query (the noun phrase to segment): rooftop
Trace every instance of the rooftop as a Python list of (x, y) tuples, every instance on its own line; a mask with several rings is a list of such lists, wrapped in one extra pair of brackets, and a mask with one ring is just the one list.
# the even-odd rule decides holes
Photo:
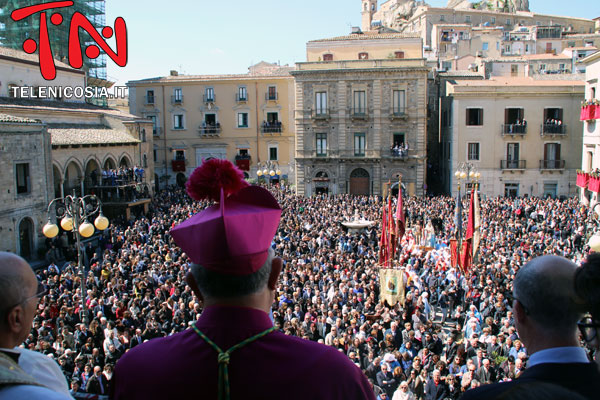
[(593, 46), (578, 46), (576, 47), (568, 47), (564, 49), (567, 50), (591, 50), (596, 51), (599, 49)]
[(199, 80), (230, 80), (271, 78), (278, 77), (291, 77), (290, 72), (294, 70), (295, 67), (286, 65), (282, 66), (274, 63), (268, 63), (263, 61), (250, 67), (249, 68), (249, 72), (244, 74), (231, 74), (209, 75), (171, 75), (160, 77), (156, 77), (130, 81), (126, 84), (130, 85), (137, 83), (162, 82), (175, 82)]
[(471, 87), (532, 87), (541, 86), (556, 87), (563, 86), (561, 87), (576, 86), (584, 86), (584, 81), (564, 80), (539, 80), (528, 77), (494, 77), (487, 80), (458, 80), (453, 84), (454, 86)]
[(480, 73), (466, 70), (451, 70), (453, 71), (441, 72), (440, 71), (439, 76), (448, 78), (455, 77), (482, 77), (484, 76)]
[[(34, 63), (39, 64), (39, 57), (37, 53), (29, 54), (22, 51), (5, 47), (0, 46), (0, 58), (10, 58)], [(61, 61), (55, 59), (55, 66), (71, 70), (72, 72), (83, 73), (83, 71), (73, 68), (69, 65)]]
[(395, 39), (416, 38), (420, 38), (420, 35), (416, 33), (380, 33), (376, 31), (370, 31), (358, 34), (353, 34), (342, 36), (320, 39), (312, 40), (307, 43), (324, 42), (340, 41), (355, 40), (376, 40)]
[(129, 134), (125, 131), (116, 130), (103, 125), (91, 125), (71, 124), (49, 124), (48, 131), (51, 135), (51, 142), (53, 146), (68, 145), (87, 145), (110, 144), (136, 144), (141, 142)]
[(11, 123), (32, 124), (38, 124), (42, 122), (39, 120), (29, 118), (13, 116), (11, 115), (0, 113), (0, 123)]
[(75, 102), (48, 100), (2, 97), (1, 97), (0, 98), (0, 109), (5, 108), (12, 108), (23, 109), (34, 108), (37, 110), (60, 111), (85, 112), (93, 112), (115, 116), (130, 119), (139, 119), (139, 117), (122, 111), (117, 109), (107, 108), (90, 104), (83, 102)]
[(502, 62), (517, 63), (521, 62), (524, 63), (528, 61), (539, 60), (551, 61), (554, 60), (558, 61), (571, 60), (571, 57), (561, 54), (556, 55), (552, 54), (531, 54), (529, 55), (514, 56), (510, 56), (495, 58), (486, 58), (485, 61), (496, 62)]

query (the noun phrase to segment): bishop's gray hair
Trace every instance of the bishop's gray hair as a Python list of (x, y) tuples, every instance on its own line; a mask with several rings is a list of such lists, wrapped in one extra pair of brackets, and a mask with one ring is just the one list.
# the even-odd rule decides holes
[(257, 292), (261, 290), (266, 286), (272, 267), (272, 262), (275, 256), (273, 248), (269, 247), (267, 259), (261, 268), (255, 272), (249, 275), (238, 276), (225, 274), (208, 269), (198, 264), (192, 264), (191, 271), (201, 293), (205, 296), (213, 298), (231, 298), (249, 295)]

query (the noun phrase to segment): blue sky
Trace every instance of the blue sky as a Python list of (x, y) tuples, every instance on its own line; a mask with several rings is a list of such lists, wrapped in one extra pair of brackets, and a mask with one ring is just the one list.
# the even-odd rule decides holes
[[(107, 25), (112, 25), (116, 16), (121, 16), (126, 20), (128, 31), (128, 65), (121, 69), (108, 58), (108, 78), (122, 85), (129, 80), (167, 75), (172, 68), (187, 74), (212, 74), (245, 73), (250, 65), (261, 60), (291, 65), (305, 59), (305, 45), (308, 40), (348, 34), (352, 26), (361, 26), (360, 0), (257, 0), (201, 1), (181, 0), (168, 3), (157, 0), (106, 0)], [(530, 0), (530, 10), (545, 14), (590, 18), (600, 17), (600, 1), (580, 0)], [(445, 6), (447, 0), (429, 0), (431, 6)]]

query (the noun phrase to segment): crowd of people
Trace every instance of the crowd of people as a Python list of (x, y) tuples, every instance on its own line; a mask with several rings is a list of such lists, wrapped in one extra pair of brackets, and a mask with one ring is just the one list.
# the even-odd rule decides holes
[[(516, 330), (512, 307), (512, 282), (517, 270), (534, 257), (552, 253), (581, 264), (587, 253), (585, 233), (595, 226), (588, 209), (575, 199), (491, 198), (481, 202), (481, 233), (480, 252), (467, 275), (451, 266), (448, 244), (454, 232), (455, 199), (448, 197), (404, 198), (407, 228), (394, 264), (406, 270), (406, 303), (390, 306), (379, 301), (378, 254), (382, 200), (378, 196), (356, 197), (347, 195), (302, 197), (294, 195), (286, 186), (270, 188), (284, 211), (272, 246), (284, 264), (271, 314), (276, 328), (282, 332), (333, 347), (343, 353), (367, 375), (378, 399), (424, 399), (457, 398), (471, 387), (519, 377), (525, 369), (529, 355)], [(81, 285), (71, 244), (65, 236), (64, 250), (49, 250), (51, 255), (67, 259), (64, 265), (52, 259), (49, 267), (37, 271), (38, 278), (49, 292), (40, 301), (31, 333), (23, 345), (57, 360), (74, 393), (109, 394), (113, 368), (124, 353), (145, 341), (186, 330), (201, 314), (203, 305), (185, 282), (190, 260), (174, 243), (169, 229), (208, 206), (208, 202), (193, 202), (181, 189), (162, 191), (154, 197), (149, 215), (114, 222), (95, 243), (88, 245), (84, 287), (85, 309), (81, 320)], [(421, 246), (417, 228), (435, 220), (434, 246)], [(377, 223), (360, 231), (348, 231), (341, 222), (353, 220), (355, 214)]]
[(564, 133), (563, 130), (562, 121), (558, 119), (547, 119), (544, 124), (544, 133)]
[(106, 186), (116, 186), (134, 182), (143, 182), (144, 174), (145, 172), (143, 168), (138, 166), (130, 167), (121, 166), (121, 167), (114, 169), (110, 169), (110, 168), (102, 170), (101, 177), (95, 169), (90, 174), (90, 179), (93, 187), (99, 185)]
[(391, 148), (391, 152), (392, 156), (397, 157), (405, 157), (408, 155), (408, 151), (409, 149), (408, 144), (403, 142), (404, 143), (397, 143), (393, 146)]

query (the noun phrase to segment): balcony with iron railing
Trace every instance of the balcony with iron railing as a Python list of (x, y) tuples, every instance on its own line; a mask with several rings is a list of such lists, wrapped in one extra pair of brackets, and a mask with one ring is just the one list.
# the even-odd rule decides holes
[(552, 123), (545, 123), (541, 125), (541, 136), (554, 135), (566, 135), (567, 130), (566, 129), (566, 125), (561, 123), (562, 124)]
[(239, 103), (242, 102), (246, 102), (248, 101), (247, 94), (245, 95), (240, 95), (238, 92), (235, 96), (235, 101)]
[(153, 136), (158, 136), (162, 135), (163, 131), (163, 128), (161, 127), (153, 127)]
[(396, 146), (398, 147), (393, 147), (388, 150), (390, 151), (381, 151), (381, 158), (389, 158), (399, 160), (404, 160), (416, 155), (416, 151), (408, 149), (404, 147)]
[(171, 104), (177, 105), (178, 104), (183, 104), (183, 96), (171, 96)]
[(212, 124), (203, 123), (198, 129), (200, 136), (219, 136), (221, 132), (221, 126), (219, 122)]
[(269, 121), (264, 121), (261, 125), (261, 133), (267, 133), (271, 134), (278, 133), (282, 133), (283, 129), (283, 124), (279, 121), (267, 122)]
[(565, 168), (565, 160), (548, 160), (544, 159), (546, 160), (540, 160), (540, 170), (561, 170)]
[(150, 96), (146, 95), (145, 97), (144, 95), (144, 104), (147, 105), (154, 105), (155, 103), (155, 96)]
[(527, 132), (527, 124), (525, 120), (524, 123), (517, 123), (505, 124), (501, 125), (501, 131), (503, 136), (518, 135), (525, 135)]
[(500, 169), (505, 170), (525, 170), (526, 168), (526, 160), (501, 160), (500, 163)]
[(206, 103), (214, 103), (215, 101), (215, 94), (209, 95), (205, 95), (207, 94), (203, 95), (203, 102)]
[(296, 152), (297, 158), (321, 158), (344, 159), (377, 159), (381, 158), (382, 152), (379, 150), (374, 150), (359, 148), (361, 149), (337, 150), (310, 150), (298, 151)]

